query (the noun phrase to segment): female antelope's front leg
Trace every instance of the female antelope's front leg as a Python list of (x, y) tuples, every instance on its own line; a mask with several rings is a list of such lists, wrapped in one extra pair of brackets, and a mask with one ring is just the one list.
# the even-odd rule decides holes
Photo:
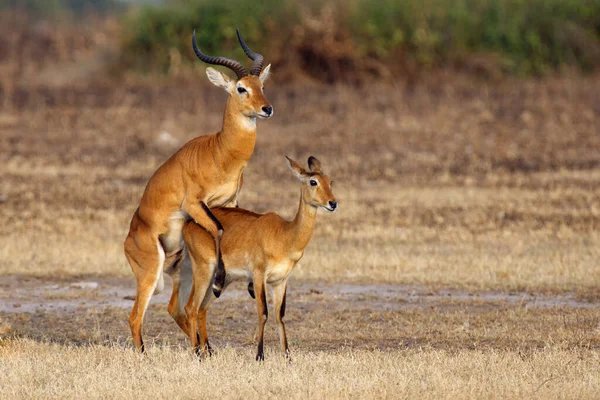
[(282, 321), (285, 315), (286, 301), (286, 296), (287, 280), (286, 280), (274, 287), (274, 304), (276, 316), (277, 321), (279, 329), (279, 336), (282, 350), (286, 356), (286, 358), (291, 359), (289, 350), (288, 345), (285, 327), (285, 323)]
[(258, 361), (264, 361), (264, 346), (263, 342), (264, 336), (264, 328), (268, 317), (268, 313), (266, 297), (266, 287), (265, 278), (263, 273), (255, 273), (254, 278), (254, 287), (259, 324), (258, 337), (258, 349), (256, 359)]

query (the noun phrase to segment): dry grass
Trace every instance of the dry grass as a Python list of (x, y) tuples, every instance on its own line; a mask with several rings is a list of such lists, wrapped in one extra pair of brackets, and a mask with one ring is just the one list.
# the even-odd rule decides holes
[(597, 367), (600, 360), (597, 353), (588, 351), (537, 350), (526, 356), (514, 351), (493, 351), (463, 350), (455, 353), (442, 350), (374, 351), (343, 349), (330, 353), (314, 352), (298, 352), (291, 367), (279, 357), (258, 365), (246, 352), (229, 348), (220, 352), (219, 356), (200, 363), (185, 350), (159, 347), (151, 350), (146, 358), (118, 346), (66, 347), (23, 340), (2, 342), (0, 349), (0, 368), (4, 378), (0, 384), (0, 397), (5, 398), (137, 398), (141, 397), (160, 398), (253, 398), (257, 397), (292, 398), (410, 398), (429, 399), (452, 398), (529, 398), (533, 399), (594, 398), (600, 389), (600, 373)]
[(153, 305), (147, 318), (146, 341), (149, 351), (146, 357), (138, 355), (132, 349), (125, 320), (129, 310), (81, 304), (77, 309), (0, 314), (0, 371), (5, 379), (0, 381), (0, 398), (37, 398), (46, 397), (77, 398), (102, 397), (131, 398), (140, 396), (189, 398), (200, 397), (246, 398), (253, 396), (283, 398), (452, 398), (593, 398), (599, 389), (600, 377), (597, 366), (600, 337), (597, 330), (598, 308), (573, 309), (561, 307), (548, 308), (503, 302), (443, 299), (431, 300), (422, 295), (408, 304), (371, 296), (353, 298), (323, 294), (292, 282), (287, 315), (293, 364), (288, 366), (278, 348), (275, 325), (269, 321), (266, 333), (266, 363), (254, 363), (255, 344), (251, 339), (256, 317), (252, 300), (245, 294), (216, 302), (210, 311), (209, 335), (217, 353), (210, 359), (199, 363), (188, 348), (187, 341), (166, 312), (164, 303)]
[[(0, 312), (0, 372), (5, 379), (0, 380), (0, 397), (7, 398), (170, 397), (186, 398), (202, 397), (246, 398), (252, 396), (330, 398), (490, 398), (593, 398), (600, 382), (597, 366), (600, 337), (598, 333), (599, 307), (537, 306), (535, 301), (509, 302), (428, 296), (424, 293), (394, 298), (379, 296), (377, 292), (365, 295), (342, 295), (312, 289), (313, 285), (291, 281), (286, 318), (294, 364), (288, 366), (278, 348), (277, 331), (271, 317), (266, 330), (266, 363), (254, 363), (255, 344), (252, 338), (256, 320), (254, 303), (243, 289), (235, 296), (229, 291), (209, 310), (209, 335), (217, 353), (209, 360), (198, 362), (187, 347), (189, 343), (166, 312), (165, 301), (152, 305), (147, 318), (145, 340), (150, 353), (144, 358), (133, 351), (126, 321), (128, 309), (103, 306), (92, 299), (75, 299), (79, 306), (24, 312)], [(19, 284), (43, 301), (64, 304), (63, 299), (47, 299), (42, 290), (34, 291), (41, 283), (34, 281)], [(125, 284), (114, 281), (112, 287), (121, 289)]]
[[(278, 112), (272, 120), (259, 122), (257, 150), (247, 169), (241, 205), (257, 211), (273, 210), (291, 218), (297, 205), (298, 187), (283, 163), (283, 154), (302, 159), (317, 155), (334, 180), (341, 207), (336, 215), (320, 215), (314, 238), (296, 274), (299, 278), (352, 281), (378, 281), (458, 286), (474, 289), (575, 291), (596, 297), (600, 275), (595, 265), (600, 255), (600, 211), (598, 106), (593, 99), (600, 85), (599, 78), (574, 78), (535, 82), (484, 83), (457, 76), (416, 86), (360, 88), (341, 87), (309, 88), (269, 86), (266, 91)], [(124, 89), (109, 85), (22, 92), (12, 100), (18, 108), (0, 117), (1, 146), (0, 163), (2, 204), (0, 214), (5, 223), (0, 229), (0, 273), (43, 276), (130, 275), (130, 271), (121, 251), (130, 218), (149, 176), (177, 147), (194, 136), (219, 129), (225, 94), (203, 84), (171, 82), (171, 86), (124, 83)]]

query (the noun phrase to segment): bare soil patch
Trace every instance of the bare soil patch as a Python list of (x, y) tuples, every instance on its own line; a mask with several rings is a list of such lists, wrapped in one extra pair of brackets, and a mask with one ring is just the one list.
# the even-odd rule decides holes
[[(310, 350), (332, 350), (345, 346), (369, 349), (403, 349), (425, 346), (449, 350), (465, 348), (508, 348), (530, 350), (558, 343), (568, 347), (597, 348), (600, 343), (598, 331), (599, 303), (583, 301), (569, 294), (551, 296), (522, 293), (479, 292), (475, 293), (449, 289), (437, 290), (415, 285), (365, 285), (292, 282), (289, 289), (287, 318), (294, 347)], [(133, 303), (131, 298), (135, 293), (133, 281), (110, 279), (83, 282), (53, 281), (14, 277), (1, 279), (0, 288), (14, 287), (11, 291), (4, 290), (0, 302), (0, 314), (2, 318), (4, 335), (20, 337), (63, 344), (101, 344), (128, 343), (129, 329), (126, 321)], [(250, 345), (256, 319), (254, 302), (242, 286), (230, 288), (211, 308), (209, 314), (211, 336), (216, 345), (237, 347)], [(146, 325), (146, 336), (149, 343), (184, 347), (187, 340), (166, 311), (171, 288), (168, 284), (164, 292), (153, 297)], [(271, 320), (268, 339), (276, 349), (276, 330)]]

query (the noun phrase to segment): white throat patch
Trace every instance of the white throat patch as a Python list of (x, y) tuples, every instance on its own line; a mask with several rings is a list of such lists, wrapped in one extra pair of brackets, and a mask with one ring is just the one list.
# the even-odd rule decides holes
[(256, 129), (256, 117), (252, 117), (248, 118), (249, 117), (244, 117), (242, 120), (243, 127), (248, 130), (252, 130)]

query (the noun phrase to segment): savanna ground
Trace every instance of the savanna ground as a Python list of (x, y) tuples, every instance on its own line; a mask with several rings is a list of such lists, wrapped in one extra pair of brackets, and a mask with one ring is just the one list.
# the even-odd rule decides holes
[[(246, 170), (240, 206), (261, 212), (271, 210), (292, 218), (298, 204), (299, 186), (284, 164), (284, 155), (304, 161), (311, 155), (317, 156), (332, 179), (340, 207), (335, 214), (319, 213), (314, 237), (290, 283), (287, 317), (293, 360), (289, 366), (279, 352), (273, 318), (267, 323), (267, 361), (254, 363), (254, 304), (240, 286), (226, 293), (209, 311), (209, 332), (217, 354), (199, 363), (166, 310), (168, 293), (156, 297), (146, 318), (145, 337), (150, 352), (144, 357), (133, 352), (127, 322), (135, 282), (121, 250), (129, 222), (149, 177), (178, 147), (195, 136), (219, 130), (226, 95), (200, 79), (151, 83), (141, 80), (14, 88), (0, 116), (0, 398), (164, 397), (419, 398), (595, 398), (600, 391), (600, 311), (600, 231), (600, 76), (490, 81), (440, 71), (417, 82), (399, 81), (359, 86), (326, 86), (311, 81), (289, 84), (275, 78), (265, 91), (276, 109), (273, 119), (259, 122), (256, 151)], [(81, 281), (99, 284), (80, 287)]]

